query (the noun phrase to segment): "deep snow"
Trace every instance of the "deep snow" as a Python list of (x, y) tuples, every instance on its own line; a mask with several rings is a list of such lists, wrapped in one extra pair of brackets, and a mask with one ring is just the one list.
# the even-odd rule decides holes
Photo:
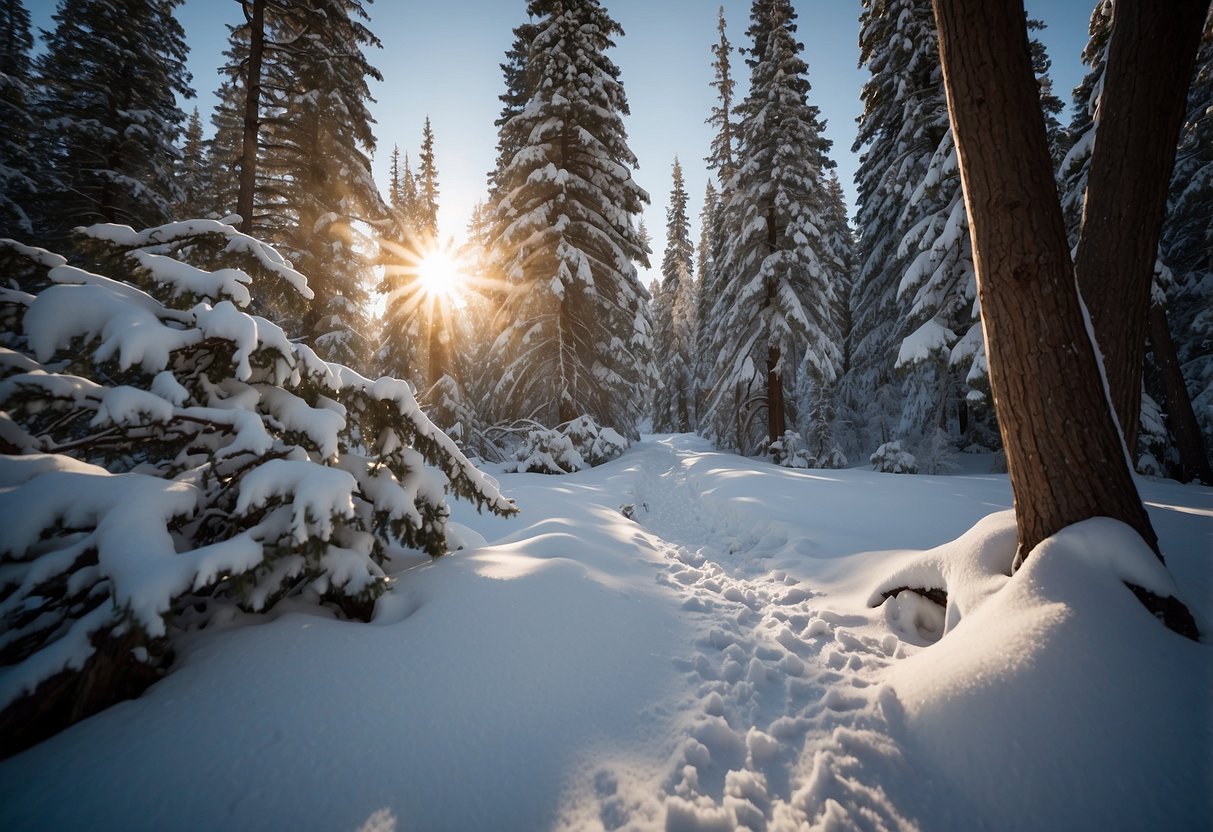
[[(1164, 631), (1122, 586), (1122, 577), (1165, 591), (1172, 578), (1206, 634), (1213, 622), (1213, 489), (1138, 480), (1168, 558), (1169, 576), (1120, 525), (1099, 519), (1070, 528), (1037, 550), (1013, 579), (1005, 575), (1015, 544), (1006, 475), (976, 474), (989, 459), (969, 458), (967, 475), (901, 476), (863, 470), (795, 471), (716, 452), (695, 436), (659, 434), (600, 468), (564, 476), (497, 474), (523, 513), (504, 520), (452, 505), (467, 550), (402, 571), (371, 625), (335, 621), (303, 609), (238, 621), (190, 636), (174, 672), (147, 692), (0, 764), (0, 829), (158, 829), (525, 830), (549, 828), (780, 829), (1208, 829), (1213, 822), (1213, 650)], [(880, 591), (909, 581), (948, 589), (949, 613), (908, 594), (871, 608)]]

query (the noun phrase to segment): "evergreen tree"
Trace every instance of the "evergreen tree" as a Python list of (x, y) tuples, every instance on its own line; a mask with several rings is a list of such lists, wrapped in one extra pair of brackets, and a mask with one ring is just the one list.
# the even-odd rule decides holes
[[(253, 227), (285, 252), (295, 265), (313, 275), (314, 300), (300, 321), (286, 321), (292, 332), (308, 339), (328, 358), (367, 368), (374, 348), (366, 310), (373, 265), (363, 252), (371, 247), (359, 238), (358, 221), (378, 226), (392, 221), (371, 174), (369, 155), (375, 148), (368, 79), (382, 80), (378, 71), (367, 60), (363, 50), (381, 45), (367, 26), (368, 17), (362, 0), (320, 0), (307, 4), (266, 3), (259, 141)], [(223, 135), (228, 145), (221, 152), (232, 155), (244, 144), (232, 142), (243, 112), (241, 69), (250, 50), (247, 24), (232, 28), (229, 38), (229, 83), (221, 92), (222, 120), (229, 129), (224, 134), (217, 123), (216, 145)]]
[(900, 418), (900, 397), (893, 369), (900, 345), (908, 330), (899, 313), (897, 291), (909, 259), (899, 246), (908, 228), (902, 215), (909, 197), (923, 180), (929, 162), (948, 129), (942, 98), (941, 74), (935, 44), (933, 16), (929, 0), (864, 0), (861, 13), (860, 52), (871, 76), (860, 91), (864, 106), (853, 151), (861, 154), (857, 175), (857, 270), (852, 291), (851, 365), (842, 387), (842, 401), (849, 412), (865, 414), (864, 424), (858, 425), (858, 445), (847, 450), (865, 452), (878, 445), (894, 440)]
[[(1051, 78), (1049, 73), (1052, 63), (1043, 42), (1029, 34), (1032, 63), (1032, 68), (1037, 80), (1049, 144), (1050, 156), (1056, 169), (1060, 168), (1061, 163), (1070, 148), (1070, 136), (1059, 120), (1059, 115), (1064, 111), (1064, 103), (1054, 94)], [(1028, 33), (1041, 31), (1048, 27), (1043, 21), (1029, 18), (1027, 22)]]
[(1176, 342), (1176, 351), (1204, 440), (1206, 451), (1213, 448), (1213, 19), (1212, 15), (1206, 25), (1188, 98), (1187, 114), (1180, 136), (1168, 200), (1168, 211), (1162, 234), (1159, 253), (1175, 278), (1166, 289), (1167, 313)]
[(629, 174), (637, 161), (628, 146), (622, 119), (629, 111), (618, 68), (605, 54), (622, 29), (595, 0), (533, 0), (527, 8), (538, 28), (527, 59), (528, 103), (502, 129), (527, 141), (499, 176), (494, 245), (511, 288), (501, 311), (504, 325), (496, 347), (506, 354), (507, 367), (493, 393), (500, 417), (531, 417), (550, 426), (583, 415), (634, 438), (651, 374), (648, 294), (639, 281), (634, 263), (647, 264), (647, 254), (632, 222), (649, 198)]
[(681, 166), (676, 156), (673, 165), (673, 182), (667, 214), (666, 245), (661, 266), (662, 279), (654, 300), (654, 352), (657, 362), (657, 383), (654, 389), (653, 430), (657, 432), (686, 432), (695, 428), (695, 405), (693, 368), (694, 356), (695, 307), (693, 273), (694, 246), (691, 241), (687, 205), (688, 200)]
[(705, 187), (704, 201), (700, 214), (700, 237), (697, 249), (695, 304), (694, 359), (695, 397), (698, 431), (704, 428), (700, 415), (704, 413), (707, 395), (710, 390), (711, 369), (714, 363), (708, 347), (712, 342), (712, 334), (707, 330), (715, 297), (719, 294), (717, 285), (715, 263), (720, 247), (716, 233), (719, 211), (719, 196), (710, 176)]
[(389, 186), (389, 203), (393, 209), (399, 211), (403, 208), (404, 198), (402, 172), (400, 164), (400, 153), (398, 145), (393, 145), (390, 157)]
[(1095, 139), (1099, 99), (1103, 85), (1104, 68), (1112, 24), (1113, 0), (1099, 0), (1092, 13), (1089, 25), (1089, 40), (1082, 54), (1083, 63), (1090, 69), (1073, 92), (1074, 114), (1068, 130), (1069, 148), (1058, 169), (1059, 188), (1069, 241), (1072, 249), (1077, 246), (1081, 226), (1089, 162)]
[(420, 166), (416, 179), (417, 199), (417, 225), (420, 232), (436, 239), (438, 235), (437, 215), (438, 211), (438, 177), (434, 147), (434, 136), (428, 115), (424, 123), (422, 144), (419, 158)]
[[(738, 390), (761, 390), (765, 395), (768, 440), (780, 440), (787, 429), (785, 390), (792, 391), (798, 366), (825, 384), (835, 381), (841, 357), (833, 312), (835, 272), (821, 234), (829, 195), (822, 169), (829, 163), (817, 109), (808, 103), (807, 68), (795, 37), (795, 13), (788, 0), (756, 0), (751, 11), (751, 89), (740, 108), (738, 166), (722, 208), (732, 235), (717, 267), (724, 275), (708, 329), (714, 334), (713, 394), (708, 403), (718, 443), (729, 444), (727, 425), (736, 420)], [(753, 437), (737, 436), (745, 451)]]
[[(216, 92), (217, 103), (210, 117), (214, 135), (206, 143), (206, 155), (210, 192), (210, 208), (215, 214), (226, 217), (237, 212), (243, 132), (242, 117), (239, 109), (244, 99), (243, 86), (238, 77), (229, 77), (224, 80)], [(227, 61), (237, 61), (238, 50), (229, 39), (229, 48), (224, 52)], [(237, 37), (233, 31), (228, 38)]]
[(706, 123), (716, 128), (716, 133), (712, 140), (710, 152), (706, 160), (710, 170), (716, 171), (723, 185), (731, 179), (735, 169), (734, 157), (736, 138), (733, 120), (733, 105), (735, 85), (731, 70), (731, 45), (727, 37), (726, 24), (723, 4), (718, 11), (718, 42), (712, 45), (714, 79), (710, 85), (716, 90), (718, 103), (713, 107)]
[(532, 44), (540, 29), (538, 23), (528, 21), (513, 29), (514, 38), (511, 47), (506, 53), (506, 61), (499, 65), (503, 73), (506, 90), (499, 98), (503, 105), (499, 117), (493, 122), (498, 131), (496, 167), (488, 175), (489, 201), (495, 203), (501, 195), (498, 190), (499, 177), (512, 161), (515, 154), (525, 146), (527, 137), (517, 134), (518, 125), (510, 126), (512, 120), (522, 112), (530, 97), (530, 88), (528, 84), (528, 59)]
[[(12, 359), (0, 384), (0, 406), (5, 411), (6, 483), (0, 514), (7, 594), (0, 620), (5, 636), (5, 685), (0, 712), (6, 743), (15, 740), (13, 713), (36, 714), (35, 725), (56, 730), (154, 682), (172, 660), (172, 645), (184, 632), (236, 612), (263, 613), (289, 597), (297, 603), (326, 604), (365, 621), (388, 583), (384, 572), (393, 551), (405, 547), (437, 557), (447, 551), (448, 492), (502, 516), (516, 509), (423, 415), (406, 384), (390, 378), (372, 381), (345, 367), (322, 363), (308, 346), (292, 342), (280, 327), (245, 311), (264, 281), (306, 299), (308, 282), (271, 248), (218, 221), (197, 219), (136, 232), (124, 226), (92, 226), (82, 231), (93, 274), (67, 265), (63, 257), (42, 249), (0, 242), (4, 274), (21, 274), (36, 293), (0, 299), (3, 316), (17, 322), (0, 333), (0, 344)], [(19, 734), (28, 738), (39, 728), (20, 723)]]
[(36, 191), (35, 147), (32, 141), (34, 123), (30, 110), (32, 89), (30, 52), (33, 44), (29, 13), (20, 0), (1, 0), (0, 5), (0, 121), (4, 126), (0, 139), (0, 237), (30, 236), (34, 230), (30, 214), (32, 198)]
[(213, 200), (210, 193), (208, 161), (199, 112), (196, 107), (190, 116), (185, 129), (184, 140), (176, 166), (177, 183), (180, 190), (180, 199), (174, 206), (174, 213), (177, 218), (182, 219), (204, 217), (209, 213), (209, 206)]
[[(805, 366), (799, 371), (796, 401), (797, 423), (804, 435), (805, 450), (818, 467), (844, 467), (848, 458), (842, 446), (855, 444), (854, 427), (858, 415), (843, 407), (840, 385), (823, 381)], [(845, 377), (850, 367), (851, 318), (849, 305), (854, 265), (854, 237), (848, 220), (844, 194), (836, 172), (828, 171), (826, 178), (827, 195), (822, 228), (823, 255), (834, 273), (832, 315), (837, 327), (840, 354), (839, 378)]]
[(53, 18), (56, 23), (36, 64), (40, 93), (36, 113), (56, 183), (41, 195), (49, 238), (62, 241), (73, 227), (102, 221), (141, 226), (154, 225), (168, 218), (181, 193), (172, 174), (177, 157), (176, 142), (185, 118), (177, 101), (194, 96), (185, 64), (187, 50), (184, 33), (173, 12), (181, 0), (62, 0)]

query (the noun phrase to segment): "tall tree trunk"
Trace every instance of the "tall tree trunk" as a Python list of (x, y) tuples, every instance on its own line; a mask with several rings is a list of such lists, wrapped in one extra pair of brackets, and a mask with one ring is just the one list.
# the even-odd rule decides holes
[[(780, 358), (780, 349), (773, 345), (769, 349), (767, 367), (768, 440), (773, 443), (781, 438), (786, 430), (786, 424), (783, 382), (778, 369)], [(770, 203), (766, 220), (768, 253), (773, 255), (778, 249), (778, 230), (775, 204)], [(766, 304), (769, 309), (775, 304), (775, 285), (768, 283)]]
[(1206, 485), (1213, 485), (1213, 473), (1200, 429), (1195, 416), (1172, 338), (1165, 309), (1159, 304), (1152, 304), (1150, 311), (1150, 329), (1149, 338), (1164, 387), (1163, 406), (1171, 433), (1180, 456), (1181, 475), (1186, 482), (1196, 478)]
[(1102, 356), (1112, 401), (1129, 450), (1134, 451), (1139, 426), (1141, 385), (1150, 302), (1150, 290), (1177, 141), (1186, 110), (1186, 95), (1210, 0), (1116, 0), (1099, 110), (1099, 123), (1090, 163), (1085, 204), (1075, 269)]
[(1109, 407), (1077, 294), (1036, 85), (1032, 71), (1022, 3), (1017, 0), (934, 0), (946, 90), (969, 219), (992, 389), (1014, 494), (1018, 533), (1017, 567), (1038, 543), (1069, 525), (1094, 516), (1109, 516), (1129, 524), (1157, 552), (1157, 539), (1133, 483), (1122, 443)]
[(771, 442), (776, 441), (782, 437), (786, 430), (786, 425), (783, 380), (777, 368), (780, 360), (780, 352), (778, 346), (772, 346), (769, 351), (767, 363), (767, 394), (768, 416), (768, 435)]
[(242, 3), (250, 26), (250, 45), (246, 80), (242, 154), (237, 205), (237, 212), (242, 218), (240, 230), (247, 234), (252, 232), (253, 226), (254, 197), (258, 151), (259, 115), (265, 20), (265, 0), (251, 0), (251, 14), (248, 1)]
[(428, 301), (430, 305), (428, 324), (429, 328), (428, 345), (428, 376), (429, 386), (432, 387), (448, 373), (449, 366), (449, 349), (448, 338), (445, 328), (445, 320), (438, 300), (433, 298)]

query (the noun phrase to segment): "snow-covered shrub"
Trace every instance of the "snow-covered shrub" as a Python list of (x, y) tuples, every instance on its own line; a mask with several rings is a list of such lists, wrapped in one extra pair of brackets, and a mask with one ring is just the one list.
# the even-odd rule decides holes
[(918, 445), (915, 460), (921, 471), (930, 475), (943, 474), (953, 472), (959, 469), (958, 457), (952, 441), (947, 432), (936, 426)]
[(508, 470), (537, 473), (558, 474), (570, 473), (603, 464), (620, 456), (629, 445), (628, 441), (612, 428), (598, 426), (589, 416), (581, 416), (555, 429), (537, 427), (528, 431), (526, 440), (516, 453), (516, 463)]
[(913, 455), (906, 451), (902, 450), (900, 440), (883, 443), (869, 458), (875, 470), (887, 473), (897, 473), (916, 474), (918, 470), (917, 461)]
[(512, 472), (524, 472), (550, 474), (563, 474), (576, 472), (589, 467), (568, 436), (555, 429), (537, 428), (528, 431), (526, 440), (516, 454), (516, 462), (507, 469)]
[(569, 422), (561, 428), (561, 432), (572, 442), (573, 446), (588, 466), (595, 467), (617, 458), (629, 447), (629, 441), (623, 436), (612, 428), (599, 426), (588, 416), (583, 415)]
[(792, 430), (787, 430), (782, 437), (768, 444), (764, 441), (759, 447), (760, 455), (767, 456), (774, 464), (790, 468), (800, 468), (804, 469), (818, 467), (816, 458), (806, 449), (804, 441), (799, 433)]
[(47, 251), (0, 240), (0, 278), (14, 278), (21, 289), (0, 289), (0, 318), (15, 325), (0, 331), (0, 452), (0, 593), (0, 709), (42, 695), (72, 673), (86, 676), (117, 639), (137, 662), (157, 667), (168, 664), (173, 634), (183, 627), (204, 625), (219, 609), (267, 610), (286, 596), (332, 605), (350, 617), (367, 618), (387, 583), (383, 567), (395, 551), (446, 552), (447, 491), (503, 516), (516, 509), (421, 412), (407, 383), (387, 377), (372, 381), (341, 365), (323, 362), (310, 347), (291, 341), (278, 324), (245, 311), (263, 291), (311, 298), (306, 281), (275, 250), (220, 221), (188, 221), (137, 232), (125, 226), (100, 225), (81, 230), (90, 252), (89, 271)]

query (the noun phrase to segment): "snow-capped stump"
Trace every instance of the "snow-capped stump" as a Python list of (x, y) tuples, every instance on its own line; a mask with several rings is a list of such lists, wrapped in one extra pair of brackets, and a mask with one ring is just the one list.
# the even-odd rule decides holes
[(538, 427), (528, 431), (526, 440), (515, 455), (517, 462), (508, 469), (513, 472), (560, 474), (570, 473), (597, 466), (617, 458), (630, 446), (628, 440), (612, 428), (599, 426), (588, 416), (584, 415), (553, 429)]
[(0, 731), (8, 754), (140, 690), (169, 666), (174, 637), (234, 608), (260, 613), (287, 596), (330, 606), (348, 617), (367, 619), (388, 582), (383, 569), (394, 553), (412, 549), (437, 556), (447, 551), (448, 492), (503, 516), (517, 509), (422, 413), (407, 383), (393, 379), (369, 380), (346, 367), (324, 362), (307, 345), (292, 343), (280, 326), (248, 312), (265, 293), (294, 294), (299, 310), (312, 297), (305, 280), (276, 251), (221, 221), (188, 221), (139, 232), (107, 224), (81, 230), (89, 251), (88, 271), (43, 250), (0, 239), (0, 273), (22, 287), (0, 291), (0, 317), (15, 324), (0, 331), (0, 662)]

